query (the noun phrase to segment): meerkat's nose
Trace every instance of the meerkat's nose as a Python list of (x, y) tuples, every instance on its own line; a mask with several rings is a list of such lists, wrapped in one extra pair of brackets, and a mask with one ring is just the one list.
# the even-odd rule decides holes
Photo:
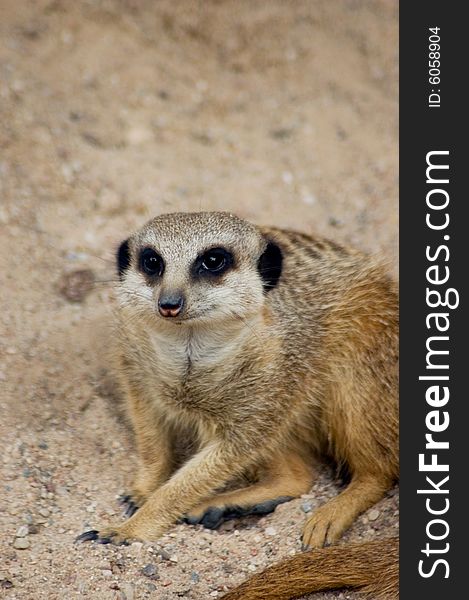
[(178, 295), (168, 295), (164, 294), (159, 297), (158, 304), (159, 313), (164, 317), (176, 317), (181, 311), (183, 306), (184, 300), (182, 296)]

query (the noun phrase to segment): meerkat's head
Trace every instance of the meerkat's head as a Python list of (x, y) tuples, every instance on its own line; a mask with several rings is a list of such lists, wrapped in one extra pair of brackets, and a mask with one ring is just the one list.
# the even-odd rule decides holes
[(228, 213), (220, 212), (177, 213), (158, 216), (121, 244), (117, 253), (117, 265), (120, 278), (119, 299), (122, 305), (130, 307), (148, 322), (163, 322), (177, 324), (214, 324), (223, 320), (232, 319), (242, 320), (259, 312), (263, 306), (265, 294), (277, 285), (282, 269), (282, 253), (274, 242), (266, 239), (255, 226)]

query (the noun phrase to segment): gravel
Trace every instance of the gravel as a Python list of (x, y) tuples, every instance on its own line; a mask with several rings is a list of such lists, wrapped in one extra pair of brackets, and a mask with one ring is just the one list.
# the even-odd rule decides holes
[[(2, 0), (0, 54), (0, 269), (2, 281), (0, 288), (0, 473), (0, 596), (10, 599), (174, 600), (216, 598), (254, 573), (299, 550), (302, 525), (315, 508), (340, 491), (329, 470), (321, 467), (311, 493), (281, 505), (269, 516), (229, 521), (213, 534), (198, 527), (176, 525), (158, 541), (121, 546), (72, 543), (78, 533), (122, 519), (116, 495), (129, 489), (136, 467), (134, 439), (127, 426), (112, 371), (115, 252), (121, 240), (156, 213), (183, 210), (228, 210), (259, 223), (272, 224), (330, 236), (339, 243), (349, 243), (370, 252), (382, 252), (391, 265), (397, 266), (397, 4), (380, 0), (247, 3), (206, 1), (201, 10), (180, 10), (171, 0), (116, 0), (77, 2)], [(372, 538), (397, 532), (398, 492), (390, 494), (355, 522), (343, 541)], [(319, 595), (318, 600), (356, 597), (351, 593)], [(143, 572), (150, 564), (158, 569), (153, 579)]]

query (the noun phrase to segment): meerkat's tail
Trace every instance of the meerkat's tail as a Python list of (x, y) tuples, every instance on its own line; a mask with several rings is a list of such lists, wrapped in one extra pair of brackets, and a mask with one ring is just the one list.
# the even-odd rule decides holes
[(393, 537), (369, 542), (348, 544), (319, 549), (296, 555), (270, 567), (261, 573), (257, 574), (223, 596), (223, 600), (287, 600), (299, 598), (309, 593), (344, 588), (350, 588), (358, 590), (373, 600), (394, 600), (398, 598), (399, 567), (398, 562), (398, 537)]

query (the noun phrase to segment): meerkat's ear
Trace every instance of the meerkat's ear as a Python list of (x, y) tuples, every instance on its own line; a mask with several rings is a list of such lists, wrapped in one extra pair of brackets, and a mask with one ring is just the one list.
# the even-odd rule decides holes
[(117, 251), (116, 255), (117, 269), (120, 279), (122, 279), (125, 271), (130, 265), (130, 260), (129, 243), (128, 239), (121, 243)]
[(267, 292), (276, 286), (281, 275), (283, 258), (281, 250), (278, 245), (271, 240), (267, 240), (267, 245), (263, 253), (258, 260), (258, 270), (263, 281), (264, 289)]

